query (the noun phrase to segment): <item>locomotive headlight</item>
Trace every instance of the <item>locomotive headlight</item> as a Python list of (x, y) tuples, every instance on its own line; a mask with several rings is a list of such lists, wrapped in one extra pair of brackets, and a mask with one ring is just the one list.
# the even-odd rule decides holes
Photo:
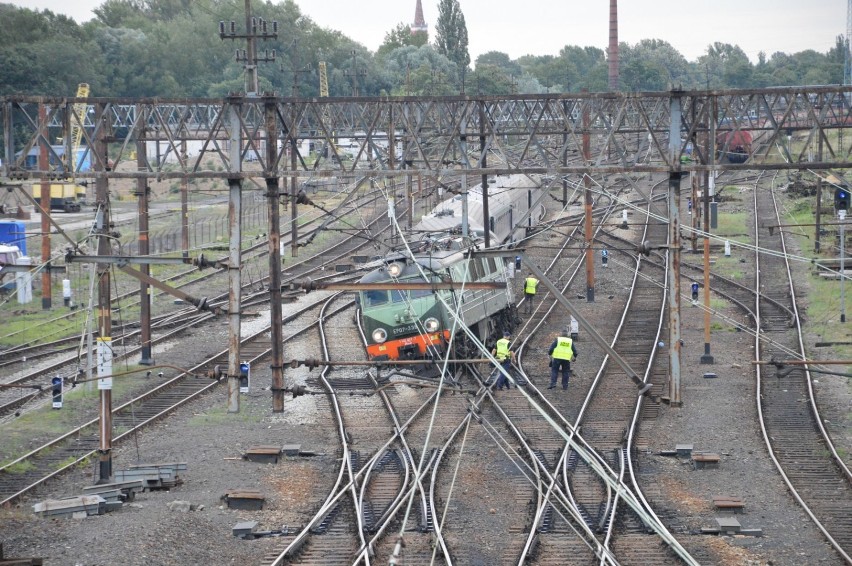
[(429, 318), (424, 321), (424, 326), (427, 332), (434, 332), (438, 331), (439, 327), (439, 321), (435, 318)]
[(390, 263), (387, 267), (388, 274), (392, 277), (396, 278), (401, 274), (403, 266), (399, 263)]
[(372, 338), (374, 342), (378, 343), (382, 343), (386, 341), (387, 337), (387, 331), (382, 328), (376, 328), (372, 333)]

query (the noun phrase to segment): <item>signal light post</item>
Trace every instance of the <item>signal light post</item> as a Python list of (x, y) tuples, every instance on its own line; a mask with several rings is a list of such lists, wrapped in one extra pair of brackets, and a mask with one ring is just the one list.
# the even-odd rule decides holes
[(54, 376), (51, 381), (52, 391), (52, 409), (61, 409), (62, 407), (63, 401), (62, 397), (63, 393), (63, 378), (59, 376)]
[(845, 228), (846, 209), (839, 209), (838, 213), (840, 221), (839, 233), (840, 239), (840, 296), (841, 304), (840, 323), (846, 323), (844, 284), (845, 282)]

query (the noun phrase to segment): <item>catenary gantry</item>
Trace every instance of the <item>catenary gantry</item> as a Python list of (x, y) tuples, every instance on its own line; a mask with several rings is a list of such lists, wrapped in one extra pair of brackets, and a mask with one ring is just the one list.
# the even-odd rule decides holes
[[(86, 157), (93, 164), (86, 177), (167, 179), (172, 178), (319, 177), (369, 171), (376, 177), (420, 173), (441, 180), (459, 175), (461, 169), (470, 174), (559, 174), (691, 171), (750, 169), (758, 161), (762, 169), (845, 168), (852, 166), (852, 141), (841, 134), (852, 125), (852, 86), (812, 86), (751, 90), (519, 95), (505, 96), (293, 98), (273, 96), (233, 96), (220, 99), (145, 99), (6, 96), (0, 99), (4, 135), (3, 162), (0, 180), (47, 179), (62, 176), (57, 140), (73, 143), (67, 132), (82, 125)], [(725, 132), (748, 131), (755, 139), (744, 164), (733, 164), (719, 158)], [(143, 159), (133, 170), (111, 167), (114, 162), (130, 160), (140, 141), (155, 143), (159, 155), (173, 159)], [(53, 144), (50, 167), (24, 163), (33, 149)], [(320, 167), (308, 155), (309, 148), (327, 148), (326, 162)], [(347, 159), (334, 159), (342, 137), (350, 141)], [(110, 144), (110, 159), (91, 150), (98, 140)], [(278, 132), (275, 153), (265, 149), (269, 130)], [(583, 135), (591, 135), (591, 152), (583, 155)], [(73, 110), (84, 102), (90, 110), (81, 116)], [(811, 143), (789, 144), (791, 136)], [(820, 143), (820, 157), (808, 148)], [(194, 142), (194, 150), (186, 153), (186, 141)], [(681, 157), (691, 153), (693, 159), (683, 163)], [(266, 120), (274, 115), (274, 131)], [(240, 139), (240, 147), (234, 152), (233, 141)]]

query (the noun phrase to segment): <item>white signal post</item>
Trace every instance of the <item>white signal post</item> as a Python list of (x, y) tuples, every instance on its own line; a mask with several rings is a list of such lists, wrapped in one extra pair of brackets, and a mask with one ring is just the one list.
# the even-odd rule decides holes
[(844, 228), (845, 226), (846, 210), (838, 210), (838, 214), (840, 221), (839, 233), (840, 237), (840, 295), (841, 305), (840, 322), (844, 324), (846, 320), (844, 287), (845, 279), (845, 232)]

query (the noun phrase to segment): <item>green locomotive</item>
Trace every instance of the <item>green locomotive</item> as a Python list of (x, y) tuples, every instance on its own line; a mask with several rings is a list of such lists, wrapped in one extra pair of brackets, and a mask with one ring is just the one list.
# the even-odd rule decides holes
[[(433, 358), (444, 353), (453, 340), (454, 317), (445, 304), (461, 318), (455, 327), (457, 336), (462, 336), (459, 325), (466, 325), (483, 341), (515, 325), (515, 303), (510, 284), (504, 289), (474, 290), (422, 290), (374, 289), (359, 292), (359, 310), (367, 340), (367, 352), (370, 359), (385, 360)], [(458, 195), (441, 203), (415, 227), (415, 233), (428, 233), (407, 247), (393, 251), (382, 260), (380, 266), (363, 277), (361, 283), (388, 283), (389, 288), (397, 283), (450, 281), (463, 282), (507, 282), (507, 266), (504, 259), (469, 257), (469, 250), (482, 249), (482, 217), (477, 221), (476, 211), (481, 210), (481, 190), (470, 190), (469, 211), (469, 236), (461, 236), (461, 203)], [(498, 245), (512, 241), (517, 233), (537, 224), (544, 216), (543, 196), (548, 192), (538, 180), (522, 175), (510, 175), (489, 179), (489, 192), (491, 241)]]

